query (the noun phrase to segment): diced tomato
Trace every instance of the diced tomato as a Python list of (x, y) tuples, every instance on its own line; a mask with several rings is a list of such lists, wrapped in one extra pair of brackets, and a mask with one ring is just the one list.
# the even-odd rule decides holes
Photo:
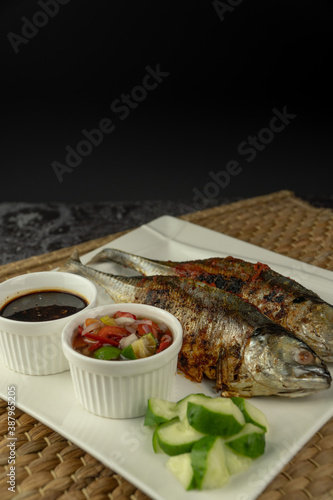
[(160, 332), (160, 330), (155, 328), (154, 326), (150, 327), (152, 328), (152, 333), (156, 339), (157, 337), (158, 339), (158, 335)]
[(138, 334), (141, 336), (148, 333), (152, 333), (155, 338), (156, 338), (158, 337), (158, 333), (161, 331), (158, 325), (151, 320), (145, 319), (150, 322), (151, 322), (151, 324), (147, 324), (143, 323), (138, 325), (137, 330), (138, 330)]
[(126, 328), (118, 326), (104, 326), (97, 334), (101, 337), (106, 337), (113, 336), (120, 337), (127, 336), (129, 333)]
[(81, 336), (83, 329), (83, 328), (80, 324), (78, 327), (78, 332)]
[(145, 320), (150, 323), (151, 323), (151, 326), (158, 331), (160, 331), (160, 329), (158, 325), (156, 323), (149, 319), (145, 318), (141, 321), (145, 321)]
[(101, 345), (105, 344), (109, 344), (118, 347), (119, 345), (119, 341), (122, 337), (123, 336), (115, 337), (115, 336), (111, 338), (105, 337), (100, 337), (100, 336), (95, 334), (91, 334), (87, 333), (86, 335), (85, 333), (85, 337), (98, 341), (102, 344)]
[(166, 334), (162, 336), (162, 338), (159, 346), (156, 352), (157, 353), (158, 353), (164, 350), (170, 345), (171, 345), (172, 341), (172, 337), (170, 335)]
[(128, 317), (133, 319), (134, 320), (138, 319), (137, 318), (135, 315), (128, 312), (117, 311), (113, 317), (114, 319), (122, 317)]
[(151, 333), (153, 334), (153, 329), (150, 325), (144, 324), (139, 324), (137, 327), (137, 331), (139, 336), (142, 336), (146, 334)]

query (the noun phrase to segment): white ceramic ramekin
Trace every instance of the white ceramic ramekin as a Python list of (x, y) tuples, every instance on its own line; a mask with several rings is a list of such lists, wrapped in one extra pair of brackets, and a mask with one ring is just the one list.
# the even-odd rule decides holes
[[(101, 306), (82, 313), (68, 322), (63, 331), (62, 342), (64, 353), (69, 362), (75, 394), (80, 404), (87, 410), (98, 415), (111, 418), (128, 418), (144, 416), (147, 406), (147, 402), (150, 397), (168, 399), (172, 397), (175, 380), (178, 354), (182, 344), (182, 328), (180, 322), (172, 315), (166, 311), (149, 305), (128, 303), (120, 303)], [(72, 342), (78, 326), (83, 324), (84, 320), (89, 317), (98, 318), (107, 314), (111, 316), (120, 310), (132, 313), (139, 317), (146, 317), (158, 323), (165, 323), (173, 334), (173, 343), (166, 349), (160, 353), (142, 359), (109, 361), (87, 357), (72, 348)]]
[[(0, 316), (0, 355), (4, 364), (14, 371), (30, 375), (47, 375), (61, 372), (69, 369), (69, 364), (63, 353), (61, 343), (61, 335), (63, 328), (70, 318), (77, 316), (80, 312), (71, 316), (50, 321), (33, 322), (17, 321)], [(60, 290), (79, 295), (88, 301), (88, 305), (84, 310), (92, 308), (97, 304), (97, 290), (94, 284), (87, 279), (80, 276), (63, 272), (49, 271), (26, 274), (12, 278), (0, 284), (0, 309), (10, 300), (34, 291), (53, 290)]]

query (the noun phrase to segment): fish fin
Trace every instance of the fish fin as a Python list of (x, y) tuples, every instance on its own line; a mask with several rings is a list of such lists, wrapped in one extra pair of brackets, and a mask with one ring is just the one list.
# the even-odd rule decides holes
[(82, 264), (79, 254), (79, 253), (77, 249), (72, 252), (72, 253), (68, 259), (60, 266), (59, 265), (58, 271), (63, 272), (75, 273), (76, 272), (73, 268), (74, 263), (83, 265)]
[(77, 249), (75, 249), (72, 253), (69, 258), (69, 260), (77, 262), (80, 262), (81, 263), (80, 257), (79, 253)]

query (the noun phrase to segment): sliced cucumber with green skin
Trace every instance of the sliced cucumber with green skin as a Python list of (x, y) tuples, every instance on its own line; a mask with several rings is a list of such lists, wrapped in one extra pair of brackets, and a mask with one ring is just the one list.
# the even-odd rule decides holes
[(207, 399), (211, 399), (210, 397), (200, 393), (196, 394), (193, 394), (189, 395), (182, 399), (177, 402), (177, 406), (176, 407), (178, 415), (180, 421), (186, 421), (187, 419), (187, 407), (189, 402), (193, 402), (199, 404), (202, 402), (206, 401)]
[(193, 489), (206, 490), (222, 487), (228, 481), (230, 476), (241, 473), (250, 467), (254, 459), (262, 455), (265, 449), (265, 433), (268, 427), (265, 415), (244, 398), (232, 398), (210, 397), (203, 394), (192, 394), (175, 403), (155, 398), (149, 398), (145, 424), (156, 427), (153, 434), (153, 448), (156, 453), (165, 453), (169, 455), (167, 467), (187, 490)]
[(205, 436), (194, 445), (191, 451), (191, 463), (193, 468), (196, 487), (201, 490), (207, 490), (221, 487), (228, 482), (230, 476), (225, 461), (224, 445), (221, 438), (216, 436)]
[(151, 398), (148, 400), (148, 404), (145, 416), (144, 425), (152, 426), (166, 422), (178, 416), (177, 407), (177, 403), (155, 398)]
[(254, 406), (247, 400), (243, 398), (239, 397), (233, 397), (232, 400), (238, 407), (242, 412), (247, 423), (251, 423), (257, 426), (262, 428), (266, 433), (268, 429), (268, 424), (266, 416), (259, 409)]
[(234, 475), (243, 472), (248, 469), (253, 462), (253, 459), (249, 457), (237, 454), (228, 447), (224, 445), (225, 459), (226, 466), (230, 475)]
[(176, 418), (161, 425), (155, 430), (157, 441), (161, 449), (167, 454), (171, 456), (189, 452), (194, 444), (204, 435)]
[(153, 449), (156, 454), (159, 453), (164, 453), (164, 452), (160, 446), (159, 443), (157, 434), (157, 430), (156, 428), (153, 434), (152, 441)]
[(252, 458), (256, 458), (260, 456), (264, 453), (265, 447), (265, 433), (263, 429), (248, 422), (241, 431), (237, 434), (229, 438), (225, 441), (225, 445), (232, 449), (235, 453)]
[(217, 398), (207, 398), (198, 403), (196, 403), (189, 401), (187, 405), (187, 415), (188, 423), (194, 428), (200, 432), (211, 435), (217, 435), (223, 437), (228, 437), (237, 433), (245, 426), (245, 418), (241, 411), (230, 399), (219, 397)]
[(103, 346), (94, 351), (93, 356), (94, 358), (99, 359), (105, 360), (118, 359), (120, 355), (121, 351), (120, 349), (114, 346)]
[(172, 456), (167, 461), (166, 465), (169, 471), (177, 478), (184, 488), (187, 491), (195, 488), (196, 486), (193, 469), (191, 461), (191, 453), (185, 453), (180, 455)]

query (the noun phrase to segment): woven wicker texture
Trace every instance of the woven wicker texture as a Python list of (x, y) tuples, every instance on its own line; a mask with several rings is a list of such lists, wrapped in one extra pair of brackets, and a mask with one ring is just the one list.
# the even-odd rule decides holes
[[(7, 403), (0, 400), (0, 500), (27, 500), (77, 500), (144, 500), (149, 498), (134, 486), (91, 456), (24, 412), (16, 409), (16, 494), (7, 491), (8, 467), (8, 418)], [(289, 190), (271, 194), (182, 216), (186, 220), (314, 265), (333, 270), (333, 210), (315, 208), (298, 199)], [(257, 500), (333, 500), (333, 419), (330, 419), (312, 438), (266, 488)], [(63, 262), (72, 253), (73, 247), (16, 262), (0, 267), (0, 281), (27, 272), (52, 269)], [(120, 233), (75, 246), (83, 254), (110, 241), (124, 233)]]

